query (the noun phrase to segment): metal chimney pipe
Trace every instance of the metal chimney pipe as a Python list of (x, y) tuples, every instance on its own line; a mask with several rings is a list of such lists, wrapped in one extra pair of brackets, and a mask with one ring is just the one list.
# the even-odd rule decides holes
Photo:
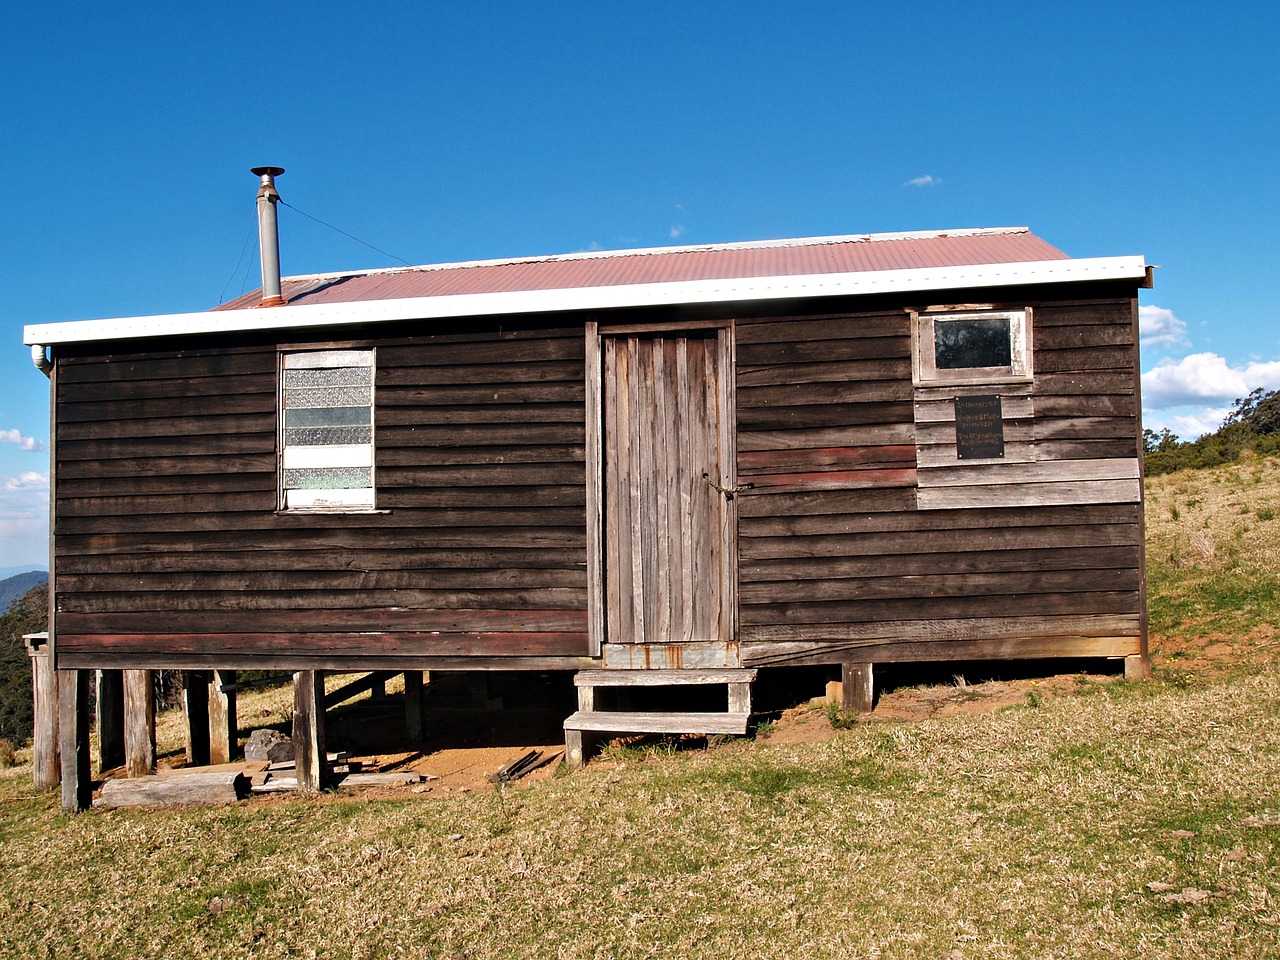
[(284, 305), (286, 301), (282, 298), (278, 231), (276, 205), (280, 198), (275, 186), (274, 178), (284, 173), (284, 168), (264, 166), (252, 168), (251, 172), (260, 178), (260, 187), (257, 195), (262, 283), (262, 297), (259, 307), (271, 307)]

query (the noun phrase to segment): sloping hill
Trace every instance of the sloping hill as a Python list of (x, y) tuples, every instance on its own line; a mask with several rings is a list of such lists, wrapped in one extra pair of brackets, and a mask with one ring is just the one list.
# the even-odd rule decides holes
[(24, 595), (34, 587), (48, 582), (48, 572), (41, 570), (23, 572), (0, 581), (0, 613), (7, 611), (15, 599)]

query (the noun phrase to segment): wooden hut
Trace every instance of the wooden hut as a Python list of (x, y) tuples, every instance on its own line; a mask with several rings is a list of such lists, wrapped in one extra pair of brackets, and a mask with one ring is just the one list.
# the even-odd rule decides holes
[[(744, 729), (754, 669), (792, 665), (843, 664), (849, 705), (867, 706), (873, 663), (1113, 656), (1140, 670), (1146, 659), (1137, 299), (1151, 272), (1141, 257), (1072, 259), (1021, 227), (838, 237), (576, 254), (286, 278), (274, 308), (256, 294), (201, 313), (29, 325), (24, 337), (53, 385), (50, 650), (60, 683), (64, 802), (82, 805), (87, 774), (84, 696), (93, 671), (218, 671), (295, 670), (304, 718), (325, 671), (575, 671), (583, 708), (566, 723), (573, 757), (596, 730)], [(601, 714), (591, 696), (599, 685), (726, 683), (730, 709), (723, 715)]]

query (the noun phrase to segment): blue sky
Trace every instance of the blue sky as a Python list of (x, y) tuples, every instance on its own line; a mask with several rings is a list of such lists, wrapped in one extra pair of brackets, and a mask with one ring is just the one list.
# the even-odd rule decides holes
[(1280, 156), (1280, 71), (1275, 66), (1280, 14), (1264, 3), (721, 3), (398, 3), (6, 4), (0, 74), (0, 253), (0, 505), (0, 568), (46, 564), (48, 385), (20, 341), (26, 323), (202, 310), (258, 286), (252, 165), (280, 164), (282, 262), (286, 275), (398, 263), (300, 214), (300, 210), (413, 264), (624, 247), (920, 229), (1025, 225), (1074, 257), (1142, 254), (1162, 268), (1143, 300), (1146, 425), (1192, 436), (1215, 427), (1234, 399), (1255, 387), (1280, 388), (1280, 334), (1273, 288), (1280, 233), (1276, 159)]

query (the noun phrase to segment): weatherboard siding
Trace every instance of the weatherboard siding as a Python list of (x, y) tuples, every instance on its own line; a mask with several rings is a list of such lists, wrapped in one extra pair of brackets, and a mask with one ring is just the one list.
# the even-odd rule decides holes
[(58, 372), (58, 477), (55, 536), (59, 656), (66, 665), (137, 663), (266, 665), (303, 662), (334, 667), (381, 658), (460, 657), (578, 658), (586, 652), (582, 338), (577, 328), (503, 332), (493, 329), (377, 342), (376, 470), (378, 514), (287, 513), (276, 510), (276, 343), (182, 347), (134, 354), (65, 351)]
[[(911, 387), (910, 316), (904, 311), (799, 322), (738, 324), (739, 483), (758, 482), (740, 498), (740, 637), (744, 662), (755, 666), (859, 660), (875, 661), (1114, 655), (1139, 652), (1143, 630), (1142, 545), (1138, 406), (1132, 298), (1067, 303), (1028, 299), (1008, 306), (1033, 306), (1033, 383)], [(999, 461), (956, 458), (955, 396), (993, 394), (1002, 397), (1006, 456)], [(814, 413), (825, 405), (834, 413), (826, 424)]]

